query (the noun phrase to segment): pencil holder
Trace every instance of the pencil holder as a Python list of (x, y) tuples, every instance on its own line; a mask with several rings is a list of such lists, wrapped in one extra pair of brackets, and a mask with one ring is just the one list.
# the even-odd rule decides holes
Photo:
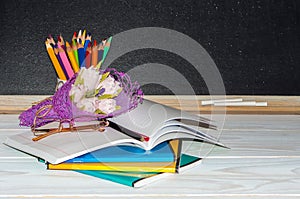
[(56, 91), (66, 83), (66, 80), (62, 80), (58, 78), (57, 79), (57, 83), (56, 84), (55, 91)]

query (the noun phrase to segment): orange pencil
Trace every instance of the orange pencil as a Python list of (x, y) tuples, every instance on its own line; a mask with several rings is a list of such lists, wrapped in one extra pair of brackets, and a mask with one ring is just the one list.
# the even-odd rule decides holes
[(79, 67), (73, 52), (73, 50), (68, 42), (66, 42), (66, 49), (68, 56), (68, 57), (70, 61), (74, 72), (77, 73), (79, 71)]
[(45, 43), (48, 54), (53, 65), (57, 74), (58, 78), (62, 80), (67, 80), (66, 76), (65, 76), (63, 71), (55, 54), (53, 49), (48, 41), (45, 42)]
[(97, 64), (98, 62), (98, 51), (97, 42), (98, 41), (94, 40), (94, 44), (92, 48), (92, 60), (91, 64), (94, 68)]

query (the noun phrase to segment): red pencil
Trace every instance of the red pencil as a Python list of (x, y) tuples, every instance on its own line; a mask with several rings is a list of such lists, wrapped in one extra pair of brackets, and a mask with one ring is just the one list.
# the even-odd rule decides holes
[(91, 47), (91, 43), (89, 43), (87, 48), (86, 53), (85, 62), (86, 68), (89, 68), (91, 65), (91, 54), (92, 50)]

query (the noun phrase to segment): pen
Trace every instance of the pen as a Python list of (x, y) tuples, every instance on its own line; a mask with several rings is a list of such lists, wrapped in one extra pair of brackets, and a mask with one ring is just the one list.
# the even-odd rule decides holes
[(144, 135), (140, 133), (135, 132), (128, 129), (115, 123), (111, 121), (109, 121), (109, 127), (114, 128), (114, 129), (119, 131), (131, 137), (140, 141), (144, 141), (147, 142), (151, 139), (149, 137)]

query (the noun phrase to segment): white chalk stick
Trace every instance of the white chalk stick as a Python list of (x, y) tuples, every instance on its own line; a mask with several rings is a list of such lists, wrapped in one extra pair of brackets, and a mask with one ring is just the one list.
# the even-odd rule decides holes
[(230, 102), (241, 102), (244, 100), (241, 98), (237, 98), (233, 99), (227, 99), (211, 100), (205, 100), (201, 101), (201, 105), (211, 105), (215, 103)]
[(217, 102), (212, 105), (216, 106), (267, 106), (267, 102), (263, 102), (249, 101), (245, 101), (241, 102)]

